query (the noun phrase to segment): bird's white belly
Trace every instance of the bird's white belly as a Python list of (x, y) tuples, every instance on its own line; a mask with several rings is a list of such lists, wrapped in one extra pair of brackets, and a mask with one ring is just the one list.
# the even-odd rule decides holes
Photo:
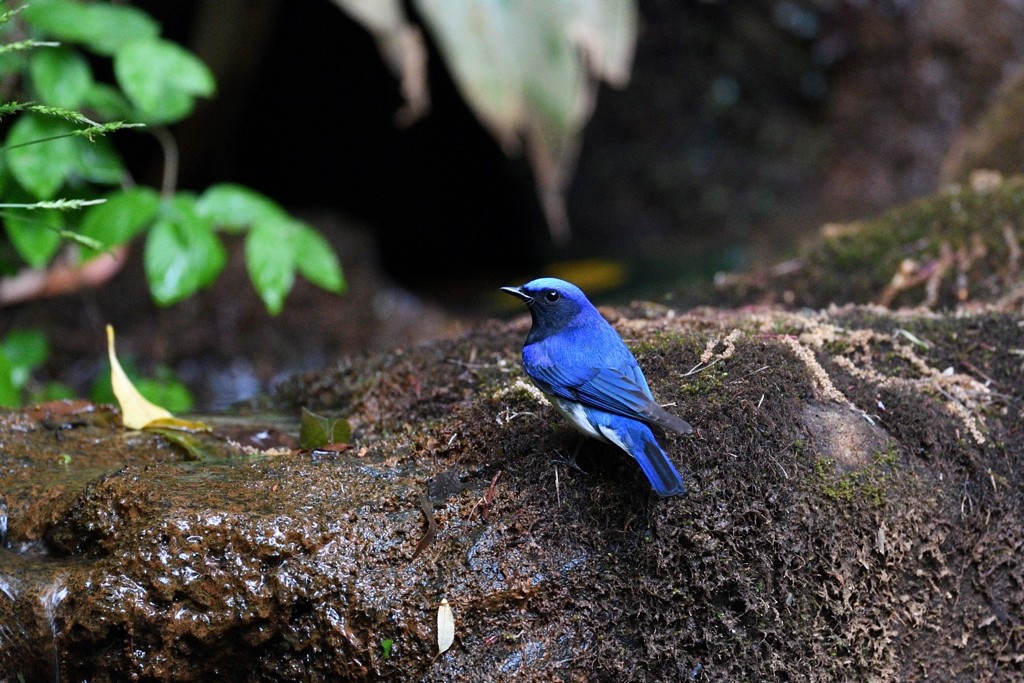
[(592, 438), (606, 442), (610, 441), (608, 437), (604, 434), (589, 421), (583, 407), (578, 404), (569, 402), (553, 396), (549, 396), (556, 409), (575, 427), (584, 434)]

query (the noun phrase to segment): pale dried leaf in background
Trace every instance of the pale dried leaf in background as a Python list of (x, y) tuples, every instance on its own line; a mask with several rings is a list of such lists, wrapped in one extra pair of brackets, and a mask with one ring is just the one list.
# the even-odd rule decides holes
[(333, 0), (333, 2), (366, 28), (374, 37), (381, 53), (390, 69), (399, 76), (404, 105), (396, 114), (396, 123), (401, 126), (408, 126), (430, 110), (430, 99), (427, 78), (427, 52), (422, 33), (415, 25), (407, 21), (400, 0)]
[[(508, 154), (518, 153), (523, 142), (534, 173), (538, 193), (554, 241), (565, 243), (571, 235), (563, 197), (574, 171), (582, 129), (592, 115), (599, 79), (621, 88), (628, 82), (637, 31), (637, 10), (635, 0), (523, 0), (519, 2), (490, 2), (486, 0), (413, 0), (416, 9), (434, 38), (464, 99)], [(407, 104), (399, 119), (424, 113), (428, 102), (425, 46), (397, 0), (333, 0), (374, 34), (389, 64), (400, 76)]]

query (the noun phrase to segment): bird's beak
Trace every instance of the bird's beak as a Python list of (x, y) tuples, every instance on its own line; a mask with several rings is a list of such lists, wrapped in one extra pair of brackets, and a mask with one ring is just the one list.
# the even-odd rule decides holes
[(508, 286), (499, 288), (504, 292), (512, 295), (523, 300), (529, 307), (534, 301), (533, 297), (526, 294), (522, 287), (517, 287)]

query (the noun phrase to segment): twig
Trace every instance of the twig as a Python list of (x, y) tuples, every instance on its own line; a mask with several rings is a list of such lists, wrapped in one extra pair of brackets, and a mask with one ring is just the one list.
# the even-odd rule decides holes
[(411, 559), (415, 560), (418, 555), (431, 543), (436, 536), (437, 530), (437, 525), (431, 504), (427, 497), (424, 496), (419, 499), (419, 505), (427, 523), (427, 527), (421, 540), (419, 541)]
[(556, 500), (559, 507), (561, 506), (560, 491), (559, 469), (556, 463), (554, 467), (555, 472), (556, 494)]
[(468, 514), (468, 519), (471, 520), (475, 512), (479, 506), (484, 505), (485, 509), (481, 516), (486, 518), (487, 510), (493, 502), (497, 483), (503, 471), (499, 470), (493, 477), (489, 486), (484, 495), (478, 500)]
[(983, 372), (972, 363), (965, 359), (961, 359), (960, 364), (965, 368), (979, 376), (991, 385), (1002, 389), (1001, 385), (996, 381)]
[(734, 384), (742, 382), (748, 378), (752, 376), (770, 368), (771, 367), (766, 365), (759, 368), (729, 383)]
[(720, 359), (716, 359), (704, 366), (700, 361), (695, 365), (688, 371), (681, 376), (683, 377), (687, 377), (691, 375), (696, 374), (705, 370), (716, 364)]

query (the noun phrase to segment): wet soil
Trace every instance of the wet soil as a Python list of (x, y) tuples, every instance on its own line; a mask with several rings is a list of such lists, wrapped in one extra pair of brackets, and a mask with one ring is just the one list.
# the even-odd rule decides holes
[[(684, 497), (654, 497), (634, 463), (614, 449), (587, 442), (569, 466), (578, 438), (524, 382), (517, 354), (529, 320), (479, 325), (458, 338), (352, 360), (288, 382), (276, 397), (285, 414), (301, 405), (348, 417), (354, 427), (351, 449), (330, 456), (284, 448), (260, 451), (233, 444), (216, 431), (210, 438), (221, 455), (197, 463), (157, 435), (123, 431), (107, 407), (3, 413), (0, 417), (0, 625), (0, 679), (145, 680), (757, 680), (1010, 680), (1024, 674), (1021, 472), (1024, 437), (1020, 311), (995, 309), (947, 315), (856, 307), (804, 314), (765, 309), (680, 312), (644, 303), (608, 312), (636, 352), (658, 398), (695, 425), (695, 434), (669, 442), (690, 489)], [(446, 597), (457, 619), (455, 646), (437, 657), (435, 612)]]

